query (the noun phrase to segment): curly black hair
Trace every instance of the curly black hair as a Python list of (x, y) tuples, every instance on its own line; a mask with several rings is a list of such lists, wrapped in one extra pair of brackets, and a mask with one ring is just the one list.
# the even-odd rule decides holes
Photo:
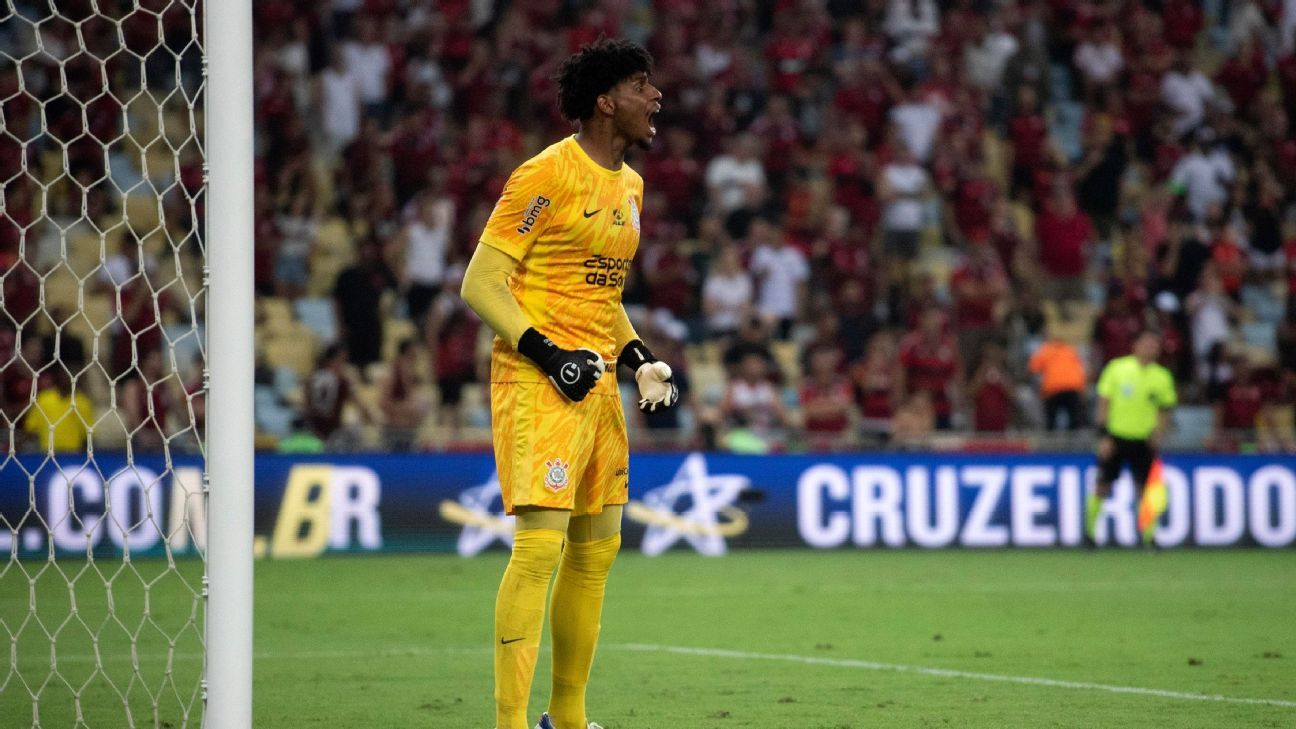
[(640, 44), (624, 39), (611, 39), (601, 36), (597, 41), (583, 45), (578, 52), (564, 60), (554, 78), (557, 82), (559, 110), (563, 117), (570, 121), (584, 121), (593, 115), (597, 97), (608, 92), (618, 83), (640, 72), (652, 73), (653, 58)]

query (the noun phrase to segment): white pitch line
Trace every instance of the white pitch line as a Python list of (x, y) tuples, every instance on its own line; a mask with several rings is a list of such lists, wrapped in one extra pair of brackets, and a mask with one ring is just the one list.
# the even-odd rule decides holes
[(773, 654), (709, 648), (647, 644), (622, 644), (609, 647), (622, 650), (665, 653), (745, 660), (761, 660), (882, 671), (912, 673), (924, 675), (1021, 684), (1080, 690), (1102, 691), (1183, 700), (1274, 706), (1285, 708), (1296, 708), (1296, 701), (1275, 699), (1233, 697), (1227, 696), (1062, 680), (1034, 677), (993, 674), (852, 659), (841, 659), (790, 654)]
[[(757, 660), (915, 674), (942, 677), (1127, 694), (1182, 700), (1296, 708), (1296, 701), (1277, 699), (1238, 697), (1053, 679), (1036, 677), (995, 674), (854, 659), (739, 651), (724, 649), (635, 643), (603, 645), (602, 650), (662, 653), (743, 660)], [(490, 646), (462, 647), (407, 646), (368, 650), (256, 651), (255, 660), (311, 660), (377, 657), (396, 658), (428, 657), (451, 654), (488, 654)], [(96, 662), (94, 655), (62, 655), (57, 657), (60, 663)], [(130, 659), (129, 654), (105, 653), (102, 657), (103, 662), (115, 662)], [(201, 660), (202, 654), (178, 652), (171, 657), (176, 660)], [(162, 655), (140, 656), (140, 664), (165, 659)]]

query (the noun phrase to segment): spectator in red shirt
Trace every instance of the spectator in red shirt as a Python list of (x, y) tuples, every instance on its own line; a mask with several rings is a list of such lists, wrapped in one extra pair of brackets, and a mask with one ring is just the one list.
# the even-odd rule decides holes
[(984, 163), (977, 161), (968, 161), (963, 164), (960, 177), (956, 184), (951, 207), (954, 221), (953, 229), (961, 236), (964, 242), (986, 238), (990, 231), (992, 213), (999, 194), (998, 184), (988, 175)]
[(1043, 116), (1039, 111), (1039, 100), (1034, 87), (1025, 83), (1017, 88), (1017, 109), (1008, 125), (1008, 137), (1012, 142), (1010, 149), (1012, 161), (1012, 196), (1034, 187), (1034, 172), (1046, 160), (1048, 143), (1048, 127)]
[(1036, 233), (1039, 249), (1039, 258), (1049, 279), (1047, 288), (1052, 298), (1064, 300), (1080, 300), (1085, 298), (1084, 279), (1088, 250), (1094, 242), (1094, 231), (1090, 218), (1077, 207), (1074, 195), (1067, 186), (1057, 186), (1049, 203), (1036, 222)]
[(762, 142), (764, 153), (764, 166), (771, 187), (781, 189), (796, 160), (796, 152), (801, 142), (801, 132), (796, 118), (793, 114), (792, 102), (788, 96), (783, 94), (777, 94), (769, 97), (765, 110), (748, 126), (748, 131), (757, 136)]
[(1198, 35), (1204, 26), (1204, 17), (1197, 0), (1167, 0), (1162, 9), (1162, 16), (1165, 26), (1165, 38), (1178, 49), (1193, 49)]
[(461, 403), (464, 387), (477, 379), (476, 347), (481, 322), (457, 294), (462, 280), (462, 269), (456, 266), (450, 277), (448, 290), (442, 292), (432, 304), (425, 340), (430, 351), (437, 386), (440, 393), (440, 408), (438, 421), (456, 431), (462, 423)]
[(1135, 340), (1144, 327), (1144, 323), (1139, 315), (1131, 309), (1128, 296), (1118, 288), (1113, 288), (1108, 294), (1104, 308), (1094, 322), (1093, 338), (1095, 354), (1098, 358), (1092, 371), (1098, 372), (1111, 360), (1130, 353)]
[(973, 406), (973, 427), (975, 431), (1001, 433), (1006, 431), (1011, 425), (1015, 409), (1013, 398), (1013, 380), (1004, 363), (1004, 351), (1001, 345), (995, 342), (986, 342), (980, 353), (980, 362), (968, 385), (968, 394)]
[(34, 393), (46, 387), (49, 371), (46, 367), (46, 355), (43, 338), (33, 336), (24, 337), (18, 356), (14, 357), (16, 337), (6, 328), (3, 332), (3, 344), (0, 348), (0, 355), (4, 355), (4, 361), (0, 366), (0, 412), (9, 423), (20, 423), (34, 400)]
[(653, 180), (652, 188), (664, 195), (672, 214), (692, 222), (698, 207), (702, 178), (702, 169), (694, 153), (696, 140), (693, 134), (684, 127), (671, 127), (665, 131), (665, 153), (647, 159), (645, 176)]
[(162, 450), (172, 436), (170, 420), (176, 407), (178, 381), (167, 376), (161, 350), (153, 350), (145, 354), (138, 370), (133, 370), (126, 378), (122, 387), (121, 402), (124, 407), (125, 425), (133, 448), (137, 450), (157, 452)]
[(1022, 271), (1031, 264), (1023, 259), (1028, 250), (1023, 244), (1013, 203), (1008, 200), (1001, 198), (996, 206), (991, 222), (991, 232), (990, 243), (998, 255), (1000, 264), (1010, 280), (1017, 281), (1023, 276)]
[[(398, 345), (396, 355), (379, 384), (379, 406), (383, 421), (384, 438), (388, 448), (394, 451), (403, 452), (411, 450), (415, 444), (419, 428), (432, 406), (432, 401), (423, 388), (423, 378), (420, 371), (416, 343), (414, 339), (404, 339)], [(447, 406), (446, 410), (458, 410)]]
[(1162, 341), (1159, 362), (1170, 371), (1177, 381), (1189, 381), (1193, 377), (1192, 368), (1191, 352), (1180, 313), (1182, 307), (1177, 297), (1171, 291), (1160, 291), (1153, 300), (1156, 320), (1155, 327), (1161, 334)]
[(1266, 62), (1263, 48), (1258, 45), (1254, 37), (1248, 37), (1242, 43), (1235, 53), (1224, 64), (1217, 73), (1216, 82), (1227, 92), (1239, 114), (1249, 115), (1251, 105), (1268, 80), (1269, 72)]
[[(36, 314), (40, 307), (41, 282), (32, 267), (23, 260), (6, 254), (0, 262), (0, 293), (3, 297), (3, 322), (7, 324), (27, 322)], [(0, 221), (5, 220), (5, 215), (0, 213)]]
[(868, 133), (867, 138), (871, 146), (882, 139), (886, 130), (889, 111), (894, 99), (902, 94), (896, 83), (880, 62), (867, 60), (860, 62), (857, 72), (846, 74), (834, 97), (834, 106), (840, 111), (862, 124)]
[(864, 358), (850, 370), (854, 397), (862, 416), (861, 429), (864, 435), (871, 440), (885, 441), (889, 435), (891, 419), (903, 393), (903, 374), (897, 360), (895, 344), (891, 334), (885, 331), (875, 334), (869, 341)]
[(1220, 387), (1220, 397), (1213, 403), (1214, 413), (1214, 431), (1211, 439), (1214, 447), (1235, 451), (1240, 444), (1253, 441), (1256, 434), (1257, 421), (1264, 403), (1264, 394), (1260, 385), (1254, 377), (1250, 362), (1245, 356), (1235, 355), (1231, 359), (1232, 378)]
[(826, 281), (833, 300), (840, 298), (842, 288), (847, 281), (859, 281), (867, 290), (871, 288), (874, 269), (870, 254), (870, 242), (857, 227), (852, 225), (848, 211), (841, 207), (833, 207), (827, 213), (822, 236), (813, 243), (811, 250), (812, 275), (818, 280)]
[(765, 47), (765, 56), (769, 64), (771, 75), (771, 85), (773, 90), (783, 92), (795, 92), (800, 85), (804, 74), (811, 69), (811, 62), (816, 52), (816, 39), (812, 34), (804, 33), (802, 18), (798, 17), (799, 11), (788, 9), (776, 13), (774, 18), (775, 34)]
[(674, 234), (662, 240), (651, 242), (640, 253), (644, 278), (650, 286), (648, 300), (650, 307), (656, 309), (667, 309), (677, 316), (689, 316), (696, 312), (697, 270), (682, 248), (682, 241)]
[[(164, 345), (163, 324), (162, 317), (175, 306), (172, 296), (173, 288), (161, 288), (158, 282), (160, 277), (153, 259), (146, 256), (143, 271), (135, 273), (117, 288), (118, 320), (114, 322), (114, 334), (112, 342), (112, 375), (124, 374), (146, 356), (148, 352), (161, 349)], [(137, 251), (138, 255), (144, 255), (141, 248)]]
[(934, 408), (939, 429), (946, 430), (952, 427), (953, 402), (958, 399), (960, 390), (959, 383), (962, 370), (957, 347), (947, 330), (947, 318), (945, 312), (936, 307), (929, 307), (922, 314), (918, 328), (905, 336), (900, 345), (900, 357), (906, 393), (913, 394), (919, 391), (929, 393)]
[(960, 355), (965, 363), (972, 364), (987, 341), (996, 335), (998, 320), (1006, 304), (1010, 291), (1007, 277), (995, 251), (984, 238), (984, 234), (980, 234), (969, 247), (966, 255), (952, 273), (950, 284), (954, 299), (954, 319)]
[(801, 387), (799, 396), (805, 430), (810, 439), (812, 449), (822, 449), (831, 446), (835, 440), (845, 433), (848, 426), (851, 406), (851, 388), (846, 379), (838, 373), (841, 356), (840, 349), (828, 345), (813, 348), (809, 355), (807, 376)]
[(356, 435), (343, 428), (343, 415), (345, 406), (349, 403), (356, 407), (367, 422), (376, 422), (380, 419), (357, 396), (358, 377), (347, 361), (347, 352), (344, 346), (333, 343), (320, 356), (316, 367), (305, 383), (303, 403), (305, 421), (310, 430), (319, 438), (329, 444), (330, 448), (348, 449), (358, 445)]
[(1226, 224), (1221, 215), (1213, 217), (1209, 226), (1211, 239), (1210, 247), (1211, 259), (1219, 275), (1225, 291), (1234, 301), (1239, 301), (1241, 288), (1248, 269), (1247, 253), (1237, 241), (1236, 235), (1230, 226)]

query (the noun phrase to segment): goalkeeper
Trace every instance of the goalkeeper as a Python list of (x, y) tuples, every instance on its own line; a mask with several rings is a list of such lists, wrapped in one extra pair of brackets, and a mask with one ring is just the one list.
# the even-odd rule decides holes
[(1168, 422), (1170, 410), (1178, 403), (1174, 380), (1170, 372), (1156, 361), (1160, 352), (1160, 337), (1155, 331), (1145, 330), (1136, 338), (1132, 354), (1114, 359), (1104, 367), (1097, 383), (1098, 402), (1095, 421), (1101, 433), (1097, 453), (1099, 471), (1095, 493), (1090, 495), (1086, 510), (1086, 542), (1092, 546), (1103, 500), (1110, 496), (1113, 485), (1125, 465), (1129, 465), (1140, 500), (1146, 499), (1150, 502), (1139, 506), (1143, 542), (1150, 542), (1160, 515), (1166, 509), (1164, 485), (1156, 478), (1156, 488), (1150, 490), (1148, 482)]
[(607, 576), (619, 548), (623, 505), (627, 502), (629, 470), (626, 425), (615, 377), (616, 363), (633, 371), (645, 410), (673, 406), (678, 396), (667, 365), (658, 361), (638, 338), (621, 304), (622, 289), (639, 241), (643, 179), (623, 161), (630, 146), (649, 147), (655, 134), (654, 117), (660, 109), (661, 94), (649, 81), (653, 60), (643, 48), (629, 41), (599, 39), (564, 61), (557, 74), (560, 113), (579, 125), (577, 133), (554, 144), (517, 168), (508, 180), (465, 273), (461, 296), (496, 333), (490, 370), (494, 449), (505, 508), (517, 517), (512, 555), (500, 584), (494, 613), (496, 729), (528, 729), (527, 701), (539, 649), (549, 583), (557, 571), (549, 607), (553, 642), (553, 686), (547, 713), (540, 718), (543, 729), (587, 729), (585, 694), (597, 639)]

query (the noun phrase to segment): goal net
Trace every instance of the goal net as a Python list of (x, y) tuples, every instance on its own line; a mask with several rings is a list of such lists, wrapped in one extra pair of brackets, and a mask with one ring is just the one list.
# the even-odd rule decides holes
[(205, 301), (206, 297), (203, 8), (198, 0), (5, 0), (0, 3), (0, 440), (4, 449), (0, 469), (0, 624), (0, 725), (7, 727), (199, 727), (203, 722), (206, 607)]

